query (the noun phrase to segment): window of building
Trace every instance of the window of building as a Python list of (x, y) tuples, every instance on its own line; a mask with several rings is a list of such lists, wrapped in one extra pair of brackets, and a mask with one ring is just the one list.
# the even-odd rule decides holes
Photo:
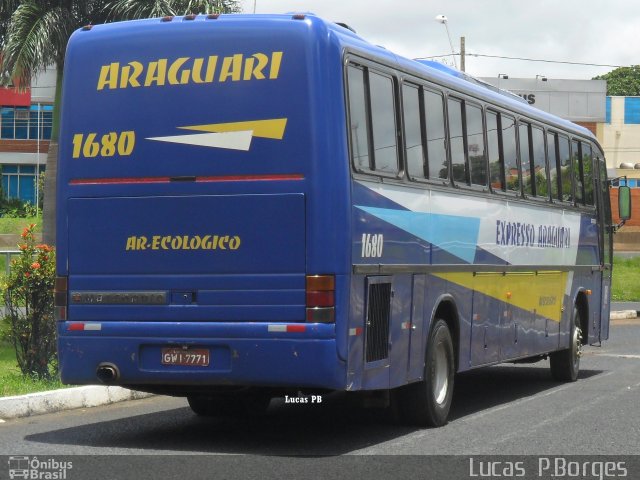
[(607, 95), (606, 99), (605, 108), (605, 120), (606, 124), (611, 124), (611, 97)]
[[(24, 202), (35, 204), (36, 200), (36, 165), (22, 165), (6, 164), (2, 166), (2, 186), (4, 194), (7, 199), (19, 199)], [(40, 166), (40, 173), (45, 172), (45, 165)]]
[(53, 113), (53, 105), (33, 105), (30, 107), (15, 107), (9, 106), (0, 108), (0, 138), (14, 140), (49, 140), (51, 136)]
[(624, 97), (624, 124), (640, 124), (640, 97)]

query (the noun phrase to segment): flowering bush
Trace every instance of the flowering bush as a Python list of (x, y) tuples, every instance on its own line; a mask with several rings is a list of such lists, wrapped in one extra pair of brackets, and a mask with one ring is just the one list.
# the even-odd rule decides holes
[(55, 250), (47, 245), (36, 245), (34, 234), (35, 223), (22, 231), (23, 243), (19, 244), (20, 255), (11, 262), (11, 270), (3, 289), (7, 313), (4, 318), (9, 327), (6, 335), (15, 348), (18, 364), (23, 374), (43, 378), (49, 378), (56, 374), (56, 327), (54, 317), (54, 301), (53, 291), (55, 279)]

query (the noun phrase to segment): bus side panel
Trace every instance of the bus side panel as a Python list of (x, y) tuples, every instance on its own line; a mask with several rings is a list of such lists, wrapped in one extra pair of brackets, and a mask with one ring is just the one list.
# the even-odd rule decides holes
[(423, 378), (424, 374), (426, 340), (425, 336), (425, 332), (428, 326), (430, 317), (426, 313), (425, 308), (427, 281), (427, 275), (413, 275), (412, 303), (410, 331), (410, 344), (408, 365), (405, 379), (409, 382), (420, 380)]

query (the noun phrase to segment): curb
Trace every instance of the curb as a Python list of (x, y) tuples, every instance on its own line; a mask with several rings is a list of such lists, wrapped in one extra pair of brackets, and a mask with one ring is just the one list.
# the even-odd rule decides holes
[(640, 315), (640, 311), (636, 310), (625, 310), (621, 311), (616, 311), (610, 312), (610, 320), (631, 319), (638, 318)]
[(131, 400), (146, 398), (153, 395), (116, 386), (83, 386), (36, 393), (18, 396), (0, 397), (0, 419), (11, 419), (81, 408), (87, 408)]

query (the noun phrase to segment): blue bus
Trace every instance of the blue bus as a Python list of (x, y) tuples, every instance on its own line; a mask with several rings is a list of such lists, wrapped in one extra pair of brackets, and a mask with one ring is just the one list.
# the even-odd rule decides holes
[[(418, 425), (440, 426), (447, 422), (456, 372), (499, 363), (549, 358), (553, 377), (566, 382), (577, 379), (581, 347), (608, 339), (613, 227), (605, 162), (601, 146), (588, 130), (530, 107), (525, 101), (435, 63), (408, 60), (366, 42), (345, 25), (332, 24), (310, 14), (282, 15), (194, 15), (90, 26), (72, 34), (65, 62), (58, 176), (56, 309), (62, 382), (69, 384), (110, 384), (187, 398), (193, 411), (201, 415), (264, 410), (273, 397), (330, 391), (359, 392), (396, 405), (403, 420)], [(620, 187), (622, 218), (629, 215), (628, 189)]]

